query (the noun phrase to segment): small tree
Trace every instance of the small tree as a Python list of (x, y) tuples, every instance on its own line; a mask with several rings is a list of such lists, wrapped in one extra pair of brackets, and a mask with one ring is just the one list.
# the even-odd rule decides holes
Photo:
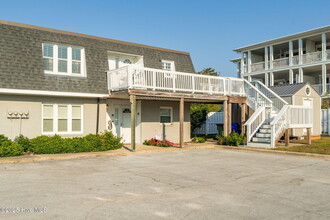
[(196, 73), (199, 74), (205, 75), (216, 76), (220, 76), (220, 72), (217, 72), (215, 69), (211, 68), (205, 68), (201, 71)]

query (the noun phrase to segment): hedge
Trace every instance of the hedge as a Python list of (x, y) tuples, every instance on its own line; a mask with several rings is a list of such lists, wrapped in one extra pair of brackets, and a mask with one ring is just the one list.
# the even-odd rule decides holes
[(16, 143), (15, 143), (3, 135), (0, 135), (0, 157), (18, 156), (23, 154), (24, 152), (24, 151), (23, 147)]
[(49, 136), (44, 135), (40, 136), (30, 139), (21, 135), (15, 138), (15, 142), (13, 142), (7, 138), (3, 135), (0, 135), (0, 156), (14, 156), (21, 155), (25, 152), (28, 152), (38, 154), (49, 154), (64, 153), (87, 152), (104, 151), (118, 149), (122, 147), (121, 138), (115, 136), (110, 132), (105, 132), (101, 134), (90, 134), (83, 137), (63, 138), (59, 135)]

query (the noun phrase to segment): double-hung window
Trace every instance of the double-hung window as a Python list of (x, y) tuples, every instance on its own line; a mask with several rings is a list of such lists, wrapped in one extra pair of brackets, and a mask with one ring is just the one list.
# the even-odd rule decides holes
[(42, 114), (43, 124), (43, 134), (53, 134), (60, 133), (58, 134), (73, 133), (82, 133), (83, 129), (82, 122), (82, 117), (83, 107), (82, 105), (60, 104), (43, 104), (43, 110)]
[(170, 107), (160, 107), (160, 123), (172, 123), (172, 108)]
[(43, 57), (44, 69), (45, 73), (49, 74), (53, 74), (73, 76), (82, 76), (82, 77), (86, 76), (85, 59), (85, 53), (84, 48), (73, 46), (62, 45), (47, 43), (43, 43)]

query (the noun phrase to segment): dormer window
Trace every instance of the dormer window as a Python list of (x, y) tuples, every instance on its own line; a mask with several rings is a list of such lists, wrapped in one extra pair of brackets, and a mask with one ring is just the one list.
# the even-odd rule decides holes
[(53, 74), (60, 75), (75, 76), (86, 77), (85, 58), (85, 53), (84, 48), (74, 46), (62, 45), (47, 43), (43, 43), (43, 56), (44, 70), (46, 74)]
[(160, 61), (162, 62), (162, 69), (170, 71), (175, 71), (175, 65), (174, 61), (164, 60)]

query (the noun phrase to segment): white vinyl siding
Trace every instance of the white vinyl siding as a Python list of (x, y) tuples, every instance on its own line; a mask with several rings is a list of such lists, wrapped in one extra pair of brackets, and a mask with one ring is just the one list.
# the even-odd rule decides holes
[(42, 113), (43, 123), (42, 128), (43, 126), (43, 134), (66, 134), (83, 133), (83, 122), (82, 118), (83, 114), (83, 105), (59, 104), (44, 104)]
[(75, 76), (86, 77), (85, 58), (85, 53), (84, 48), (75, 47), (75, 46), (60, 45), (48, 43), (43, 43), (43, 54), (44, 70), (46, 74), (55, 74), (60, 75)]

